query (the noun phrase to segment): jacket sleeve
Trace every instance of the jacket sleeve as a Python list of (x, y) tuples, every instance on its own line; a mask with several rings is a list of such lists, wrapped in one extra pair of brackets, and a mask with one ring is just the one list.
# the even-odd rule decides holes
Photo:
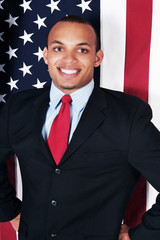
[(10, 221), (11, 220), (16, 217), (19, 213), (21, 208), (21, 201), (17, 198), (16, 197), (16, 193), (14, 189), (11, 185), (8, 176), (8, 168), (7, 170), (6, 160), (9, 160), (14, 154), (14, 152), (11, 146), (9, 134), (10, 129), (9, 126), (9, 122), (13, 120), (10, 119), (10, 106), (11, 100), (4, 106), (3, 106), (0, 112), (0, 222)]
[[(134, 115), (130, 134), (129, 153), (129, 161), (132, 166), (137, 169), (156, 190), (160, 192), (160, 133), (156, 127), (155, 127), (151, 121), (152, 117), (152, 112), (148, 104), (144, 103), (138, 107), (138, 109)], [(156, 202), (143, 216), (141, 225), (140, 223), (136, 228), (130, 229), (129, 233), (131, 240), (160, 240), (160, 194), (157, 197)]]

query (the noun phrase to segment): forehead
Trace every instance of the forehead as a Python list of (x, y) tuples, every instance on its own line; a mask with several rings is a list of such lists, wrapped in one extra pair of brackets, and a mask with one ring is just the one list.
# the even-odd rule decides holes
[(87, 42), (92, 45), (93, 43), (95, 46), (96, 39), (96, 35), (93, 29), (90, 25), (81, 23), (69, 22), (59, 22), (53, 26), (48, 36), (48, 44), (54, 40), (56, 40), (66, 42), (73, 42), (77, 41), (79, 43), (83, 42)]

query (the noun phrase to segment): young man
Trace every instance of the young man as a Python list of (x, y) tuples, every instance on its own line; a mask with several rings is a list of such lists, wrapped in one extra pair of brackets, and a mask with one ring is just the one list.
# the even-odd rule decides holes
[[(19, 229), (19, 240), (44, 240), (48, 239), (69, 240), (123, 240), (143, 240), (160, 239), (160, 206), (159, 195), (156, 204), (144, 216), (141, 224), (127, 233), (127, 227), (123, 226), (120, 234), (121, 224), (125, 209), (141, 173), (145, 176), (148, 181), (159, 191), (160, 187), (160, 133), (151, 122), (151, 111), (149, 106), (141, 100), (123, 93), (94, 87), (93, 76), (94, 68), (99, 66), (103, 58), (103, 52), (98, 47), (98, 42), (96, 34), (92, 26), (84, 20), (78, 17), (67, 17), (54, 25), (48, 36), (48, 46), (44, 48), (44, 60), (48, 67), (52, 83), (50, 89), (32, 90), (17, 94), (9, 101), (2, 112), (0, 122), (1, 129), (0, 150), (0, 221), (11, 221), (14, 227)], [(15, 193), (8, 181), (5, 162), (14, 152), (18, 157), (21, 169), (23, 188), (23, 198), (22, 203), (15, 197)], [(66, 124), (69, 132), (66, 135)]]

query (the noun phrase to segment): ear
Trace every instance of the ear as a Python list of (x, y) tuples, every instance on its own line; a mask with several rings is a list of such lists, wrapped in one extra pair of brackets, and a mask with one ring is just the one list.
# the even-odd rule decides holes
[(103, 59), (104, 55), (103, 51), (101, 49), (97, 52), (96, 53), (95, 65), (93, 66), (98, 67), (100, 65)]
[(43, 51), (43, 58), (45, 63), (48, 64), (48, 50), (46, 46)]

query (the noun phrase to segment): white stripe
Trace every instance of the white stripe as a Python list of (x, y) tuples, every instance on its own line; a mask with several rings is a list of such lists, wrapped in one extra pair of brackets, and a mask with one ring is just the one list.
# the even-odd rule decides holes
[[(154, 0), (153, 3), (153, 8), (152, 27), (151, 48), (150, 58), (149, 87), (149, 104), (151, 105), (153, 112), (153, 122), (156, 126), (156, 127), (160, 129), (160, 120), (159, 122), (160, 114), (160, 1), (158, 0)], [(148, 184), (147, 188), (148, 192), (147, 201), (147, 209), (151, 207), (151, 206), (155, 201), (156, 195), (157, 197), (157, 192), (152, 186)]]
[[(16, 185), (16, 195), (21, 201), (22, 199), (22, 183), (20, 171), (19, 165), (17, 157), (15, 157), (15, 171)], [(16, 231), (16, 236), (17, 240), (18, 240), (18, 234)]]
[(15, 167), (16, 165), (16, 175), (15, 173), (16, 179), (16, 194), (19, 199), (22, 200), (22, 183), (20, 170), (18, 160), (16, 156), (15, 163), (16, 161)]
[(105, 88), (123, 91), (124, 85), (124, 75), (125, 53), (126, 31), (126, 0), (100, 0), (101, 5), (100, 10), (101, 8), (101, 47), (104, 52), (104, 58), (101, 67), (101, 78), (100, 85)]
[(160, 120), (159, 122), (160, 114), (160, 1), (158, 0), (154, 0), (153, 3), (153, 9), (152, 28), (151, 47), (150, 61), (150, 65), (149, 84), (149, 102), (152, 108), (154, 113), (153, 117), (153, 121), (156, 126), (160, 129)]

